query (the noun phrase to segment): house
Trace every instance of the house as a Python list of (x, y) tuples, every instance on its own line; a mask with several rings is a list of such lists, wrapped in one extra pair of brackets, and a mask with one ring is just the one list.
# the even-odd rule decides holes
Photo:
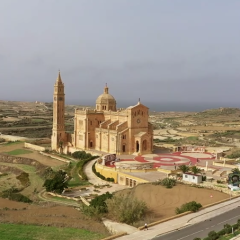
[(189, 172), (185, 173), (183, 173), (183, 181), (191, 182), (196, 184), (201, 183), (202, 183), (202, 175), (196, 174)]

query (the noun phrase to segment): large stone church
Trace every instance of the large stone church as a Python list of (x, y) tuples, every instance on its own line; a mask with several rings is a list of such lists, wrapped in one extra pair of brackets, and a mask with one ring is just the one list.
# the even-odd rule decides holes
[(79, 150), (96, 150), (108, 153), (121, 154), (141, 154), (152, 153), (153, 145), (153, 129), (152, 124), (148, 122), (149, 116), (149, 109), (141, 103), (139, 98), (138, 103), (125, 109), (117, 109), (115, 98), (109, 93), (109, 89), (107, 85), (105, 86), (104, 91), (96, 100), (96, 106), (94, 110), (86, 109), (75, 109), (74, 124), (74, 133), (65, 133), (65, 103), (64, 84), (59, 73), (54, 86), (53, 103), (53, 114), (52, 145), (52, 150), (68, 152)]

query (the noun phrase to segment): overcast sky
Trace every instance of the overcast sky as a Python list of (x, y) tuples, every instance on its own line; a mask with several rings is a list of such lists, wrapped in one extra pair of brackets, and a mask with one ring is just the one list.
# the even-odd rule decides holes
[(53, 86), (60, 68), (65, 87), (66, 99), (68, 103), (73, 102), (81, 104), (94, 103), (97, 96), (103, 92), (104, 84), (108, 83), (110, 93), (115, 97), (118, 103), (126, 101), (135, 104), (140, 96), (142, 103), (147, 102), (165, 103), (170, 102), (197, 103), (201, 102), (240, 103), (240, 0), (235, 0), (0, 0), (0, 100), (52, 101)]

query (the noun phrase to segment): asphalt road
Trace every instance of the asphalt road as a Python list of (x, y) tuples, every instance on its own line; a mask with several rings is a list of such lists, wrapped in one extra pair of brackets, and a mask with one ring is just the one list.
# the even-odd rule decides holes
[(237, 220), (240, 219), (240, 207), (237, 208), (232, 210), (224, 213), (215, 217), (193, 225), (190, 225), (186, 227), (179, 230), (176, 230), (170, 233), (162, 235), (157, 236), (151, 240), (192, 240), (197, 237), (202, 238), (207, 237), (209, 232), (214, 230), (215, 232), (222, 230), (225, 224), (229, 224), (231, 225), (237, 223)]

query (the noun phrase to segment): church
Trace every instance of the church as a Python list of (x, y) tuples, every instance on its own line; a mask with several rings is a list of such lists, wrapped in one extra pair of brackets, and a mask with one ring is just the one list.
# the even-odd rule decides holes
[(149, 116), (149, 109), (141, 103), (139, 98), (138, 103), (125, 109), (117, 109), (117, 104), (115, 99), (109, 92), (108, 86), (106, 85), (102, 94), (96, 99), (96, 106), (94, 110), (88, 109), (75, 109), (74, 124), (74, 133), (65, 133), (65, 101), (64, 84), (59, 73), (54, 86), (53, 103), (53, 124), (51, 142), (52, 150), (61, 151), (65, 153), (81, 150), (97, 150), (102, 152), (111, 153), (119, 155), (124, 154), (133, 154), (138, 155), (152, 153), (153, 147), (153, 128), (152, 124), (148, 122)]

